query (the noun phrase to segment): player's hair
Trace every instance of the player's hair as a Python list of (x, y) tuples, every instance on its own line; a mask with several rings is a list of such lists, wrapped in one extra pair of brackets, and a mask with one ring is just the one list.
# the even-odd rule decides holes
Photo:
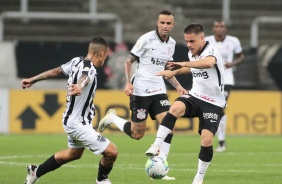
[(101, 37), (95, 37), (93, 38), (92, 38), (89, 44), (89, 52), (92, 52), (94, 54), (99, 54), (102, 50), (106, 50), (109, 46), (108, 42), (106, 41), (107, 40)]
[(90, 43), (95, 44), (100, 44), (106, 47), (109, 47), (109, 45), (107, 41), (105, 41), (107, 40), (102, 37), (95, 37), (91, 39)]
[(161, 15), (170, 15), (174, 16), (174, 15), (171, 11), (167, 10), (163, 10), (158, 14)]
[(204, 30), (202, 25), (197, 23), (191, 23), (193, 24), (189, 24), (184, 30), (185, 35), (186, 34), (190, 34), (192, 33), (196, 34), (196, 35), (200, 33), (204, 33)]

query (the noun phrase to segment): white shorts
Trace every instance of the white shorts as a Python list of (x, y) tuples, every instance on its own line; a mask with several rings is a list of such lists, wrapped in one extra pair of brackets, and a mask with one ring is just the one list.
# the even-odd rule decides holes
[(71, 127), (63, 125), (65, 131), (68, 137), (68, 144), (69, 148), (86, 148), (93, 152), (94, 154), (98, 155), (102, 153), (108, 146), (110, 143), (110, 141), (102, 135), (94, 130), (92, 126), (92, 124), (83, 125), (82, 123), (78, 123), (76, 124), (71, 126)]

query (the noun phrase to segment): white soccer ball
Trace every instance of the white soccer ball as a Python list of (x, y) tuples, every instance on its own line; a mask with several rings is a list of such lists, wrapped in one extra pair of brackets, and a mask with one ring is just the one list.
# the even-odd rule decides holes
[(169, 170), (169, 166), (167, 161), (163, 158), (159, 156), (153, 156), (148, 159), (145, 165), (145, 170), (149, 177), (153, 178), (154, 179), (160, 179), (167, 175), (167, 174)]

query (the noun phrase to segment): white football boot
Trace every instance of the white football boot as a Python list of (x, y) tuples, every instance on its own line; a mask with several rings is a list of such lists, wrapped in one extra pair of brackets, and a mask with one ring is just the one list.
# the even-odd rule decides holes
[(106, 131), (104, 130), (106, 129), (114, 122), (111, 122), (111, 120), (110, 116), (112, 115), (116, 115), (116, 111), (113, 109), (109, 109), (107, 112), (106, 116), (100, 120), (102, 121), (99, 122), (98, 129), (100, 132)]
[(101, 181), (98, 181), (96, 178), (96, 184), (112, 184), (110, 180), (109, 179), (105, 179)]
[(165, 180), (175, 180), (176, 178), (175, 177), (171, 177), (167, 175), (162, 178), (160, 179)]
[(224, 152), (226, 149), (226, 145), (224, 143), (222, 146), (218, 145), (218, 147), (214, 150), (217, 152)]
[(38, 181), (39, 181), (39, 178), (36, 176), (37, 166), (33, 165), (29, 165), (28, 167), (27, 165), (27, 174), (24, 184), (33, 184)]

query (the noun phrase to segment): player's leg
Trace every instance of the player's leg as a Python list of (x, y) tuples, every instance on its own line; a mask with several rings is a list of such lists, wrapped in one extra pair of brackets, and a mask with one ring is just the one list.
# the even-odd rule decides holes
[(118, 155), (117, 147), (112, 143), (109, 143), (108, 147), (102, 152), (103, 157), (101, 159), (99, 163), (98, 174), (98, 178), (97, 176), (96, 182), (97, 184), (102, 183), (109, 184), (111, 183), (109, 179), (108, 180), (108, 175), (109, 175), (113, 167), (115, 161)]
[(226, 114), (224, 114), (221, 119), (220, 122), (217, 133), (218, 141), (218, 147), (214, 150), (217, 152), (224, 152), (226, 149), (226, 122), (227, 117)]
[[(226, 149), (226, 133), (227, 121), (227, 117), (225, 113), (224, 114), (221, 119), (220, 122), (217, 133), (218, 141), (218, 147), (214, 150), (217, 152), (224, 152)], [(232, 85), (225, 85), (224, 89), (224, 93), (226, 101), (228, 101), (232, 87)]]
[(69, 149), (62, 150), (56, 153), (46, 160), (46, 161), (41, 164), (37, 166), (33, 165), (29, 165), (27, 168), (28, 172), (28, 174), (26, 178), (25, 184), (32, 184), (39, 180), (39, 176), (40, 177), (47, 173), (55, 170), (62, 166), (64, 164), (77, 159), (81, 158), (82, 154), (83, 154), (84, 148), (67, 148)]
[(106, 138), (102, 135), (94, 130), (91, 125), (84, 125), (81, 129), (81, 134), (77, 134), (76, 139), (79, 142), (84, 146), (88, 148), (92, 153), (97, 155), (102, 154), (103, 156), (99, 162), (98, 165), (99, 165), (97, 179), (96, 177), (96, 182), (97, 184), (101, 183), (106, 184), (111, 184), (111, 183), (108, 177), (113, 167), (115, 161), (118, 155), (117, 147)]
[(204, 177), (210, 163), (212, 159), (213, 155), (212, 141), (214, 136), (213, 133), (206, 129), (203, 129), (201, 132), (201, 147), (200, 152), (198, 158), (198, 170), (196, 175), (194, 178), (193, 184), (202, 184), (203, 182)]
[(137, 140), (141, 139), (144, 135), (146, 126), (146, 121), (148, 113), (147, 109), (149, 104), (148, 99), (150, 97), (144, 97), (136, 96), (132, 95), (130, 99), (131, 121), (123, 119), (116, 115), (115, 111), (111, 109), (109, 110), (107, 114), (99, 123), (98, 129), (101, 133), (102, 132), (108, 127), (112, 124), (115, 124), (121, 131), (125, 133), (130, 137)]
[(200, 120), (199, 129), (199, 133), (201, 136), (201, 146), (198, 158), (198, 169), (197, 173), (194, 178), (194, 180), (192, 184), (202, 184), (204, 179), (205, 174), (211, 161), (213, 157), (213, 139), (215, 134), (216, 134), (220, 121), (221, 118), (223, 114), (223, 110), (222, 108), (200, 100), (196, 100), (198, 108), (199, 106), (198, 112), (199, 122)]
[(167, 136), (173, 131), (175, 123), (178, 117), (184, 116), (186, 107), (185, 108), (185, 104), (181, 101), (175, 101), (171, 107), (170, 107), (169, 111), (165, 116), (162, 121), (158, 129), (155, 141), (150, 148), (146, 151), (146, 155), (149, 156), (155, 155), (158, 154), (161, 144), (162, 144)]

